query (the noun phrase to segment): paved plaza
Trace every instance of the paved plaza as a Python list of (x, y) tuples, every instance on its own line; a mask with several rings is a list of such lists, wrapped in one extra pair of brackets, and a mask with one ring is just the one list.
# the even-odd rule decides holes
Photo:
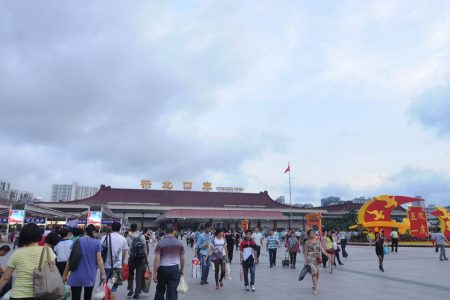
[[(319, 296), (312, 295), (312, 289), (311, 276), (309, 275), (301, 282), (297, 281), (300, 269), (303, 265), (303, 254), (299, 255), (298, 265), (296, 270), (281, 268), (281, 260), (284, 255), (284, 248), (279, 248), (277, 255), (277, 267), (269, 269), (269, 259), (267, 251), (262, 251), (260, 261), (256, 268), (256, 292), (246, 292), (239, 278), (239, 267), (237, 258), (231, 265), (232, 273), (232, 280), (225, 280), (223, 289), (215, 290), (214, 273), (210, 271), (209, 280), (209, 285), (201, 286), (199, 278), (190, 278), (190, 268), (186, 267), (186, 279), (189, 286), (188, 294), (180, 294), (178, 299), (201, 300), (217, 300), (256, 299), (261, 300), (325, 299), (450, 299), (450, 261), (440, 262), (437, 255), (432, 248), (399, 248), (399, 253), (390, 254), (385, 256), (385, 272), (381, 273), (378, 269), (378, 261), (373, 247), (363, 246), (348, 246), (349, 257), (343, 260), (344, 266), (336, 267), (333, 274), (329, 274), (326, 269), (322, 269), (319, 285)], [(141, 299), (153, 299), (156, 285), (152, 282), (151, 293), (142, 295)], [(193, 256), (192, 248), (187, 248), (187, 261), (189, 266)], [(121, 287), (119, 299), (126, 299), (125, 286)], [(240, 254), (235, 251), (235, 259)]]
[[(293, 270), (281, 267), (281, 260), (284, 255), (284, 247), (278, 250), (277, 266), (273, 270), (269, 268), (268, 252), (262, 251), (260, 261), (256, 268), (256, 292), (246, 292), (239, 278), (239, 270), (238, 259), (231, 264), (232, 274), (232, 280), (224, 280), (224, 289), (215, 290), (214, 274), (211, 270), (209, 277), (209, 285), (201, 286), (199, 278), (191, 278), (189, 268), (193, 255), (192, 248), (187, 248), (187, 258), (186, 279), (189, 286), (188, 294), (180, 294), (179, 299), (199, 300), (252, 299), (264, 300), (319, 299), (433, 299), (450, 299), (450, 261), (440, 262), (437, 255), (432, 248), (399, 248), (399, 253), (392, 253), (385, 256), (385, 273), (378, 271), (378, 264), (373, 247), (363, 246), (348, 246), (349, 257), (343, 260), (344, 266), (336, 267), (333, 274), (329, 274), (326, 269), (321, 269), (319, 285), (319, 295), (313, 295), (311, 288), (311, 278), (309, 274), (302, 282), (298, 282), (298, 275), (303, 263), (303, 255), (299, 255), (297, 270)], [(126, 284), (119, 288), (118, 299), (133, 299), (126, 296)], [(154, 299), (155, 284), (153, 283), (149, 294), (141, 294), (141, 299)], [(1, 265), (5, 266), (9, 255), (0, 259)], [(235, 259), (239, 254), (235, 250)]]

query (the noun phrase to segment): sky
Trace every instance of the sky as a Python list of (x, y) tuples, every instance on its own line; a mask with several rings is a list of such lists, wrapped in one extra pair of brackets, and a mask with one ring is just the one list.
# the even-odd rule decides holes
[(29, 191), (44, 199), (50, 198), (52, 184), (77, 183), (90, 186), (108, 185), (118, 188), (140, 188), (140, 179), (152, 179), (154, 189), (161, 189), (162, 181), (171, 180), (175, 189), (182, 189), (182, 181), (192, 181), (194, 190), (201, 190), (203, 182), (208, 181), (214, 186), (244, 187), (246, 192), (268, 191), (272, 199), (284, 195), (289, 202), (289, 174), (283, 173), (290, 161), (292, 202), (319, 204), (322, 197), (335, 196), (348, 199), (386, 194), (424, 197), (427, 204), (450, 205), (450, 1), (444, 1), (231, 1), (91, 1), (81, 4), (74, 1), (37, 1), (6, 0), (0, 2), (0, 179), (11, 182), (12, 188)]

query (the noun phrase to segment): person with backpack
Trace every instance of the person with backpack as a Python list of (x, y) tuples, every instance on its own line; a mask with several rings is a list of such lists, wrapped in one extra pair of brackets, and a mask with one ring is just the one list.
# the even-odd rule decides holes
[[(128, 292), (127, 296), (131, 296), (134, 294), (133, 298), (138, 300), (142, 289), (142, 280), (145, 268), (149, 263), (145, 237), (142, 233), (137, 230), (137, 224), (133, 223), (130, 227), (129, 234), (128, 232), (127, 240), (129, 251), (129, 258), (128, 263), (129, 269), (128, 286), (127, 288)], [(133, 282), (135, 278), (136, 284), (134, 292), (133, 291)]]

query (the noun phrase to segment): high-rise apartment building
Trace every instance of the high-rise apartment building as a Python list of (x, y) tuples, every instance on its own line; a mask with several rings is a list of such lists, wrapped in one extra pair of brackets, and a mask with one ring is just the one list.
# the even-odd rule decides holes
[(76, 181), (71, 184), (54, 184), (52, 187), (51, 201), (68, 201), (82, 199), (90, 197), (94, 195), (100, 188), (79, 185)]

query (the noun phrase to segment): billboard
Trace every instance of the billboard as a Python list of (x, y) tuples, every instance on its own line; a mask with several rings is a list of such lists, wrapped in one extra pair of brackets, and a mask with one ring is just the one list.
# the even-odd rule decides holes
[(96, 226), (100, 226), (101, 225), (102, 217), (102, 212), (100, 211), (89, 211), (88, 214), (87, 225), (92, 224)]
[(25, 210), (10, 210), (9, 215), (9, 223), (22, 224), (24, 223), (25, 214)]

